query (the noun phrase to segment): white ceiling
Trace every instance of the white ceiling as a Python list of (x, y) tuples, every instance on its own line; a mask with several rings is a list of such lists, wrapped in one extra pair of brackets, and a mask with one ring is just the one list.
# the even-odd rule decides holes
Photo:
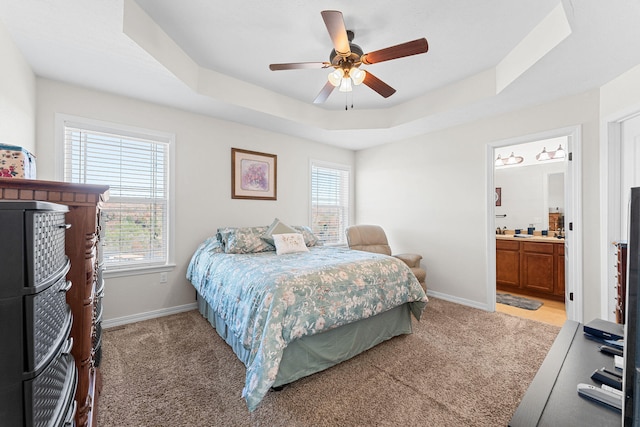
[[(0, 18), (35, 73), (39, 76), (171, 106), (350, 149), (360, 149), (405, 138), (498, 113), (529, 106), (599, 87), (640, 62), (640, 3), (636, 0), (460, 0), (384, 1), (380, 0), (300, 1), (281, 0), (232, 2), (213, 0), (0, 0)], [(364, 85), (357, 87), (348, 99), (336, 90), (323, 106), (311, 103), (325, 83), (328, 70), (296, 70), (271, 72), (269, 63), (327, 61), (332, 45), (320, 14), (321, 10), (342, 10), (346, 27), (356, 32), (354, 42), (368, 52), (426, 36), (429, 43), (429, 53), (366, 66), (370, 71), (398, 91), (386, 100)], [(495, 88), (506, 58), (520, 48), (525, 56), (546, 45), (547, 52), (519, 61), (527, 64), (502, 91)], [(538, 27), (560, 3), (572, 33), (554, 38), (554, 29)], [(345, 101), (355, 107), (345, 112)]]

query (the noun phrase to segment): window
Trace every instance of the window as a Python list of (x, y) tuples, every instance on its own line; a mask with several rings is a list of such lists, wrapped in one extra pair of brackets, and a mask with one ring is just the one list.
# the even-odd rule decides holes
[(169, 150), (173, 137), (169, 135), (128, 129), (118, 129), (113, 125), (101, 126), (94, 123), (83, 123), (64, 120), (64, 182), (109, 185), (109, 200), (104, 206), (101, 223), (104, 229), (104, 259), (107, 270), (131, 270), (166, 266), (169, 262), (169, 210)]
[(350, 167), (347, 166), (311, 161), (311, 228), (321, 241), (326, 244), (346, 244), (345, 230), (349, 224), (351, 206), (350, 197)]

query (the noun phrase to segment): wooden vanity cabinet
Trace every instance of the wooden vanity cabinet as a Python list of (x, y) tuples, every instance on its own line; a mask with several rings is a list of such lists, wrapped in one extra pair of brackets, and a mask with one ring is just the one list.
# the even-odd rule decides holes
[(554, 248), (555, 244), (547, 243), (523, 242), (519, 244), (521, 248), (520, 253), (522, 268), (521, 287), (525, 289), (554, 294), (554, 286), (556, 281), (554, 276)]
[(564, 244), (560, 242), (534, 242), (523, 240), (496, 239), (496, 285), (498, 290), (515, 292), (557, 300), (564, 301), (565, 284), (564, 267)]
[(516, 289), (520, 287), (520, 245), (518, 241), (500, 240), (496, 240), (496, 263), (497, 267), (496, 274), (496, 278), (497, 284), (505, 289), (513, 288)]

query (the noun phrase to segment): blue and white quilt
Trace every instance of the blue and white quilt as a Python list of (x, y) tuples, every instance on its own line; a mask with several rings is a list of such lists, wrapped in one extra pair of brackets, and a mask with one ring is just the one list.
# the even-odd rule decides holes
[(428, 301), (425, 292), (410, 270), (402, 261), (388, 256), (336, 247), (318, 246), (309, 247), (309, 252), (278, 255), (273, 251), (243, 254), (225, 253), (221, 242), (213, 237), (201, 244), (192, 257), (187, 273), (187, 278), (212, 308), (226, 323), (230, 330), (251, 354), (247, 362), (246, 380), (242, 395), (245, 399), (250, 410), (254, 410), (275, 381), (284, 349), (291, 342), (304, 336), (315, 334), (372, 316), (408, 302), (414, 316), (419, 319)]

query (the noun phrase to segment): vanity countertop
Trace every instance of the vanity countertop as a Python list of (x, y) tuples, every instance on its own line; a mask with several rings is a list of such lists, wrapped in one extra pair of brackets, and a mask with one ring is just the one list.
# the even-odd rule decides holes
[[(564, 238), (559, 239), (553, 236), (531, 235), (522, 234), (520, 235), (507, 234), (505, 235), (496, 235), (496, 239), (505, 240), (514, 240), (526, 242), (536, 242), (557, 243), (564, 243)], [(517, 236), (531, 236), (529, 237), (515, 237)]]

